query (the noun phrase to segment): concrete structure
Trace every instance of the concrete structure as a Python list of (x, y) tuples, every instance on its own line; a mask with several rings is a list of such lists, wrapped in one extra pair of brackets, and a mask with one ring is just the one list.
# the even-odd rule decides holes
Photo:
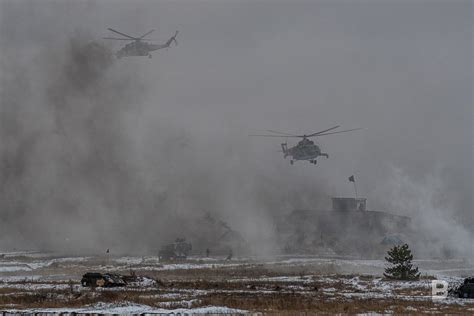
[(329, 251), (338, 254), (368, 255), (378, 253), (386, 248), (382, 243), (385, 236), (393, 234), (404, 236), (409, 232), (410, 218), (383, 212), (366, 210), (366, 199), (356, 198), (332, 198), (333, 210), (295, 210), (288, 215), (276, 219), (276, 229), (279, 242), (285, 252), (290, 253), (323, 253)]
[(332, 200), (332, 204), (333, 210), (340, 211), (365, 211), (366, 209), (366, 199), (364, 198), (353, 198), (337, 197), (333, 197)]

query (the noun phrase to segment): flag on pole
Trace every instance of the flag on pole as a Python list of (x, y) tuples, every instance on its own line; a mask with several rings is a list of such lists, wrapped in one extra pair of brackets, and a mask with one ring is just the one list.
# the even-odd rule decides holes
[(354, 175), (352, 175), (348, 178), (349, 182), (352, 182), (354, 186), (354, 189), (356, 198), (358, 197), (357, 190), (356, 186), (355, 179)]

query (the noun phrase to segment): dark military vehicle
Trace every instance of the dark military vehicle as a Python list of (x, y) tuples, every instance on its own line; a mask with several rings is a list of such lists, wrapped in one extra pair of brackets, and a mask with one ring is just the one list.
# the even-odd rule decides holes
[(121, 275), (108, 273), (96, 273), (90, 272), (83, 275), (81, 282), (82, 286), (87, 287), (117, 287), (126, 286), (127, 284), (123, 277)]
[(460, 298), (474, 298), (474, 277), (470, 277), (465, 279), (463, 284), (462, 284), (453, 291), (453, 294), (459, 297)]
[(159, 252), (158, 256), (160, 261), (169, 261), (182, 260), (186, 259), (189, 253), (192, 249), (192, 245), (189, 243), (187, 243), (185, 238), (177, 238), (174, 243), (168, 244), (163, 246)]

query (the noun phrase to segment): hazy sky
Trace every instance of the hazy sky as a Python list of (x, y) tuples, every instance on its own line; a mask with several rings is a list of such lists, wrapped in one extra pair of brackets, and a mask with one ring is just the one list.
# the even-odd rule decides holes
[[(2, 80), (16, 80), (10, 74), (18, 69), (27, 74), (37, 69), (24, 66), (37, 61), (49, 50), (52, 58), (62, 62), (61, 49), (70, 37), (85, 36), (118, 50), (123, 42), (107, 42), (100, 37), (114, 35), (107, 31), (108, 27), (137, 36), (156, 29), (149, 37), (165, 42), (177, 29), (179, 46), (153, 53), (153, 58), (125, 58), (114, 64), (114, 74), (128, 72), (137, 97), (130, 95), (128, 112), (121, 128), (127, 131), (141, 159), (150, 162), (149, 144), (162, 144), (174, 137), (191, 143), (187, 152), (171, 155), (169, 164), (155, 164), (158, 174), (178, 167), (185, 180), (188, 170), (201, 170), (204, 178), (215, 179), (215, 186), (228, 188), (226, 195), (249, 183), (259, 185), (262, 178), (282, 192), (291, 187), (305, 186), (305, 194), (311, 194), (312, 184), (317, 195), (348, 195), (354, 193), (347, 177), (355, 173), (360, 195), (368, 197), (371, 208), (397, 208), (401, 206), (389, 196), (400, 184), (393, 186), (394, 170), (399, 170), (409, 181), (422, 186), (435, 181), (441, 183), (432, 194), (449, 206), (448, 216), (473, 223), (473, 61), (473, 1), (235, 1), (0, 1), (0, 35)], [(363, 131), (322, 137), (316, 140), (330, 159), (320, 158), (317, 166), (306, 163), (289, 164), (278, 151), (283, 139), (250, 138), (248, 134), (273, 129), (294, 133), (309, 133), (325, 129), (335, 125), (349, 128), (364, 127)], [(259, 198), (240, 191), (239, 201)], [(395, 210), (412, 216), (417, 210)], [(53, 79), (44, 75), (42, 85)], [(1, 102), (6, 103), (5, 90)]]

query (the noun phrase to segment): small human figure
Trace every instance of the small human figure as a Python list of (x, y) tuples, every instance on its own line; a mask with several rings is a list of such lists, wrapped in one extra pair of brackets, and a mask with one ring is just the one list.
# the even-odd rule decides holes
[(208, 247), (206, 250), (206, 257), (209, 257), (210, 255), (210, 250)]
[(233, 253), (231, 248), (228, 257), (227, 255), (226, 261), (230, 261), (232, 259)]
[(68, 283), (70, 292), (71, 294), (74, 293), (74, 284), (73, 280), (70, 279)]
[(107, 248), (106, 252), (108, 255), (109, 251), (109, 248)]

